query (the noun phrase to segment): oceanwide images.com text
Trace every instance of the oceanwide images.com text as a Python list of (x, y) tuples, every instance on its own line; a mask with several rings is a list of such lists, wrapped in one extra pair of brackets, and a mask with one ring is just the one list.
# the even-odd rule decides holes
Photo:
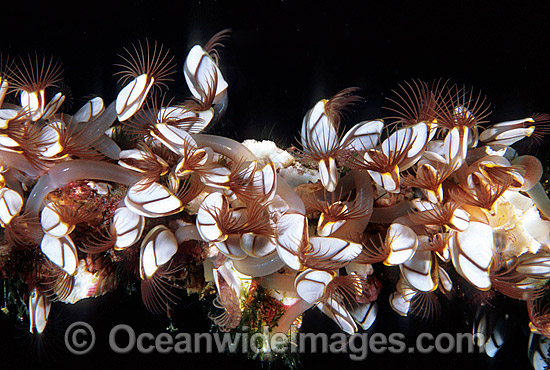
[[(427, 354), (432, 353), (472, 353), (481, 351), (474, 343), (483, 343), (484, 339), (482, 333), (420, 333), (412, 345), (403, 333), (356, 333), (350, 336), (342, 333), (301, 333), (293, 327), (289, 335), (281, 333), (271, 333), (268, 327), (264, 327), (262, 331), (251, 333), (247, 331), (232, 333), (189, 333), (181, 332), (153, 334), (149, 333), (137, 333), (130, 325), (120, 324), (110, 329), (108, 340), (110, 349), (115, 353), (124, 354), (135, 352), (144, 354), (153, 353), (165, 354), (216, 353), (271, 353), (276, 354), (289, 353), (321, 353), (336, 354), (347, 353), (351, 360), (361, 361), (366, 359), (369, 354), (381, 354), (387, 352), (394, 354), (411, 353)], [(96, 342), (96, 336), (92, 327), (84, 322), (74, 322), (65, 332), (65, 345), (70, 352), (76, 355), (81, 355), (91, 352)]]

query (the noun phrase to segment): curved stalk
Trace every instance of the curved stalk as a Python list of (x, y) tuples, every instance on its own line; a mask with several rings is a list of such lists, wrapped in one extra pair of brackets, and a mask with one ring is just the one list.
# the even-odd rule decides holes
[(34, 215), (38, 215), (44, 199), (51, 192), (57, 189), (65, 186), (71, 182), (82, 180), (96, 180), (120, 183), (129, 186), (133, 185), (139, 180), (139, 176), (132, 171), (124, 168), (115, 164), (96, 161), (82, 160), (72, 160), (57, 164), (50, 169), (47, 173), (41, 176), (31, 192), (28, 198), (25, 210)]
[(199, 147), (210, 147), (216, 152), (231, 159), (233, 161), (239, 162), (246, 161), (252, 161), (257, 160), (256, 156), (247, 148), (240, 143), (232, 139), (215, 135), (201, 134), (191, 135)]
[(272, 333), (282, 333), (287, 334), (295, 320), (300, 316), (306, 311), (314, 305), (307, 302), (302, 299), (300, 299), (293, 305), (289, 308), (287, 310), (279, 320), (277, 325), (272, 331)]
[(488, 148), (495, 152), (503, 151), (503, 157), (511, 161), (515, 158), (517, 154), (516, 150), (511, 147), (499, 144), (494, 145), (488, 145), (480, 147), (474, 148), (469, 148), (466, 160), (466, 164), (469, 165), (484, 157), (491, 155), (487, 151)]
[(179, 225), (175, 232), (176, 240), (177, 238), (178, 243), (182, 243), (186, 241), (192, 240), (203, 241), (197, 228), (195, 223), (190, 223), (183, 225)]
[(523, 175), (524, 179), (524, 183), (520, 190), (527, 191), (534, 187), (539, 182), (543, 174), (544, 170), (540, 160), (533, 156), (527, 155), (523, 155), (518, 157), (511, 161), (511, 164), (515, 165), (519, 165), (523, 167), (525, 173)]
[(366, 205), (366, 211), (363, 217), (356, 218), (347, 220), (344, 225), (343, 225), (330, 236), (346, 238), (357, 242), (361, 242), (361, 236), (357, 240), (353, 240), (355, 235), (361, 235), (371, 219), (373, 212), (373, 202), (374, 202), (371, 178), (366, 172), (354, 170), (353, 173), (356, 191), (356, 198), (354, 202)]
[(119, 155), (121, 151), (120, 147), (110, 138), (106, 134), (102, 134), (94, 144), (94, 148), (107, 157), (111, 159), (117, 160), (119, 159)]
[(7, 170), (7, 171), (3, 173), (4, 180), (7, 187), (17, 192), (23, 197), (23, 190), (21, 186), (21, 184), (17, 179), (14, 174), (14, 170), (10, 169)]
[(287, 204), (289, 207), (289, 211), (298, 213), (305, 216), (305, 206), (302, 200), (286, 182), (280, 175), (277, 175), (277, 181), (276, 194), (280, 196)]
[(288, 292), (296, 292), (295, 285), (295, 274), (282, 274), (277, 272), (272, 274), (264, 276), (259, 279), (259, 282), (263, 287), (274, 290), (280, 290)]
[(0, 163), (4, 166), (18, 170), (33, 178), (37, 177), (43, 174), (47, 169), (38, 169), (30, 163), (24, 155), (17, 153), (0, 149)]
[(411, 205), (408, 200), (404, 200), (399, 202), (394, 205), (387, 207), (374, 207), (370, 221), (374, 223), (391, 223), (397, 218), (408, 214), (411, 209)]
[(84, 137), (99, 138), (113, 123), (117, 119), (115, 100), (103, 111), (103, 113), (93, 121), (84, 125), (87, 125), (83, 132)]

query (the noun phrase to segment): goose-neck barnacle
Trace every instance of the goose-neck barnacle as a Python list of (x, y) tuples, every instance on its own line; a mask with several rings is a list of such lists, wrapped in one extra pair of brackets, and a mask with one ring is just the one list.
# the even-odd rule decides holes
[[(254, 305), (250, 290), (267, 292), (273, 313), (257, 319), (276, 332), (287, 333), (292, 323), (308, 309), (316, 306), (348, 334), (371, 327), (383, 302), (377, 301), (383, 269), (392, 269), (398, 277), (389, 296), (389, 304), (400, 316), (435, 313), (441, 300), (455, 299), (454, 289), (483, 295), (490, 291), (528, 302), (533, 331), (549, 336), (545, 287), (550, 277), (550, 202), (540, 182), (543, 168), (536, 157), (517, 155), (511, 145), (528, 137), (539, 141), (548, 131), (548, 116), (540, 114), (488, 126), (489, 108), (485, 96), (449, 82), (429, 84), (416, 79), (401, 86), (389, 100), (394, 105), (390, 119), (372, 117), (343, 130), (349, 105), (360, 103), (357, 88), (348, 88), (315, 103), (302, 120), (300, 147), (296, 157), (271, 143), (248, 142), (246, 146), (229, 138), (202, 133), (224, 118), (230, 91), (218, 50), (229, 34), (224, 30), (204, 45), (191, 48), (182, 69), (191, 97), (180, 103), (164, 102), (165, 90), (174, 73), (174, 58), (158, 42), (137, 44), (123, 53), (120, 75), (123, 86), (114, 101), (107, 104), (98, 96), (88, 101), (72, 115), (58, 112), (65, 98), (57, 85), (61, 78), (61, 64), (55, 60), (31, 57), (10, 63), (0, 76), (0, 223), (4, 230), (0, 259), (0, 272), (16, 271), (28, 309), (31, 333), (39, 334), (47, 330), (48, 313), (56, 300), (69, 303), (103, 294), (121, 284), (140, 283), (143, 302), (151, 312), (170, 315), (183, 291), (217, 294), (213, 305), (224, 312), (209, 315), (222, 332), (237, 328)], [(46, 89), (57, 93), (46, 102)], [(313, 172), (320, 183), (307, 182)], [(18, 104), (4, 102), (14, 95)]]

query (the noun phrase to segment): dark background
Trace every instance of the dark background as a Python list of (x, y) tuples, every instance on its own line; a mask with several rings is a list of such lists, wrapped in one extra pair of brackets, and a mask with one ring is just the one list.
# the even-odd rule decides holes
[[(22, 55), (31, 52), (59, 57), (64, 69), (64, 81), (73, 93), (72, 113), (91, 95), (101, 95), (108, 104), (120, 89), (113, 74), (123, 49), (140, 40), (157, 40), (170, 48), (178, 64), (178, 73), (168, 95), (182, 101), (188, 94), (181, 70), (187, 51), (196, 43), (205, 43), (215, 33), (225, 28), (232, 28), (231, 38), (221, 52), (220, 66), (229, 85), (229, 108), (217, 131), (239, 140), (272, 138), (283, 145), (293, 144), (304, 114), (319, 99), (329, 97), (343, 88), (357, 86), (365, 100), (345, 122), (349, 126), (360, 120), (385, 116), (385, 98), (401, 82), (415, 78), (429, 80), (443, 78), (480, 89), (492, 104), (492, 121), (521, 118), (536, 112), (550, 112), (550, 4), (544, 1), (528, 2), (421, 2), (327, 1), (195, 1), (73, 2), (69, 5), (53, 2), (1, 4), (0, 50), (3, 54)], [(242, 356), (208, 355), (115, 355), (107, 347), (107, 333), (116, 324), (127, 323), (138, 331), (160, 333), (168, 324), (168, 320), (146, 313), (137, 294), (128, 297), (121, 291), (71, 306), (55, 303), (50, 318), (49, 337), (39, 341), (29, 338), (24, 325), (0, 318), (0, 367), (29, 366), (37, 361), (62, 368), (193, 368), (267, 368), (270, 364), (247, 360)], [(328, 365), (377, 369), (406, 369), (441, 366), (448, 368), (527, 368), (525, 325), (527, 321), (523, 306), (503, 299), (494, 310), (510, 313), (509, 341), (497, 358), (491, 362), (483, 355), (370, 355), (364, 363), (351, 363), (346, 356), (311, 355), (302, 357), (304, 368)], [(439, 320), (432, 322), (398, 318), (387, 305), (388, 288), (381, 299), (381, 313), (374, 330), (381, 332), (405, 331), (412, 340), (422, 331), (445, 332), (469, 332), (473, 313), (457, 300), (444, 307)], [(98, 340), (95, 350), (83, 357), (70, 356), (63, 348), (63, 332), (68, 325), (79, 320), (88, 321), (96, 330)], [(184, 301), (175, 314), (175, 325), (183, 332), (203, 332), (210, 328), (203, 305), (191, 299)], [(304, 328), (313, 331), (334, 330), (333, 325), (317, 312), (306, 314)], [(538, 146), (530, 149), (534, 154), (545, 155), (548, 149)]]

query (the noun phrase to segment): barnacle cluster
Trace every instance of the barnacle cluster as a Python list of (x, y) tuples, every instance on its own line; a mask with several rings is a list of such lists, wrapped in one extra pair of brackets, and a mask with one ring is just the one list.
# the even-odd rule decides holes
[(153, 313), (168, 313), (176, 304), (183, 288), (196, 293), (215, 287), (215, 306), (223, 311), (210, 316), (222, 331), (233, 330), (244, 320), (259, 321), (242, 311), (247, 307), (261, 307), (271, 331), (285, 333), (308, 308), (317, 307), (349, 334), (370, 328), (376, 317), (381, 284), (372, 267), (386, 265), (400, 271), (389, 304), (399, 315), (425, 314), (460, 285), (482, 292), (495, 292), (527, 302), (533, 331), (549, 336), (550, 313), (544, 299), (550, 272), (550, 202), (540, 182), (543, 171), (538, 158), (517, 154), (511, 145), (525, 138), (540, 139), (548, 130), (548, 116), (542, 114), (490, 125), (486, 98), (465, 87), (440, 81), (430, 84), (415, 79), (399, 87), (390, 101), (393, 117), (363, 121), (343, 131), (346, 110), (361, 100), (353, 87), (318, 102), (304, 116), (300, 135), (302, 148), (291, 153), (256, 141), (244, 145), (229, 138), (200, 133), (220, 120), (227, 108), (228, 84), (223, 76), (218, 50), (228, 33), (223, 30), (203, 46), (197, 45), (190, 50), (182, 70), (192, 97), (176, 105), (165, 98), (166, 87), (175, 69), (169, 51), (156, 43), (139, 44), (124, 52), (120, 69), (121, 89), (115, 101), (108, 104), (96, 96), (73, 114), (59, 112), (66, 97), (56, 90), (61, 77), (61, 64), (36, 57), (9, 60), (2, 65), (0, 84), (0, 155), (1, 161), (0, 219), (3, 229), (0, 263), (3, 278), (19, 279), (28, 290), (19, 293), (27, 298), (31, 333), (43, 333), (53, 300), (69, 303), (103, 294), (123, 283), (121, 275), (140, 282), (143, 302)]

